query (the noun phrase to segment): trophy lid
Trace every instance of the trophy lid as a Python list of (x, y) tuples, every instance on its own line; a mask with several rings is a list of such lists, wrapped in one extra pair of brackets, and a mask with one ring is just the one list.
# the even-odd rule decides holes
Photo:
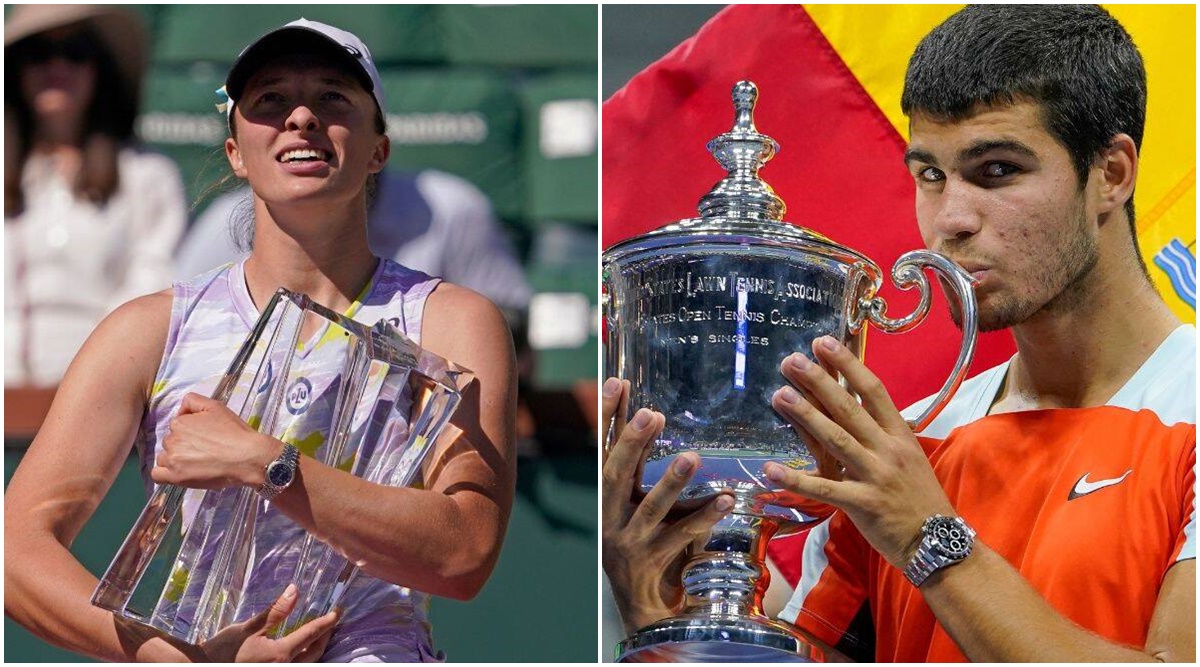
[(693, 242), (721, 242), (780, 245), (818, 254), (843, 262), (869, 265), (879, 275), (878, 267), (869, 258), (810, 229), (785, 222), (786, 204), (759, 175), (759, 170), (780, 150), (777, 141), (757, 131), (753, 116), (758, 97), (758, 88), (752, 81), (744, 80), (734, 84), (732, 95), (735, 117), (732, 129), (708, 142), (707, 149), (728, 174), (698, 201), (699, 217), (677, 221), (644, 234), (615, 244), (604, 253), (606, 260), (615, 260), (629, 252), (647, 249), (647, 244), (655, 247)]

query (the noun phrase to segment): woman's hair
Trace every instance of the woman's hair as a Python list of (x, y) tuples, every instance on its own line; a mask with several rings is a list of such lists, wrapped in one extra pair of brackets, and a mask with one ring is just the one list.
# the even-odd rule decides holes
[[(78, 198), (105, 205), (119, 187), (118, 156), (121, 144), (133, 139), (138, 106), (130, 84), (120, 72), (112, 55), (90, 26), (84, 22), (81, 34), (94, 43), (92, 63), (96, 71), (93, 97), (84, 115), (84, 127), (81, 136), (82, 162), (73, 190)], [(6, 139), (16, 139), (17, 146), (5, 150), (5, 216), (9, 217), (20, 213), (26, 205), (21, 185), (22, 173), (33, 146), (36, 119), (28, 100), (24, 99), (20, 82), (20, 69), (23, 65), (22, 50), (30, 45), (30, 40), (40, 39), (42, 35), (32, 35), (6, 48), (5, 71), (5, 124), (12, 123), (14, 127), (6, 130)]]

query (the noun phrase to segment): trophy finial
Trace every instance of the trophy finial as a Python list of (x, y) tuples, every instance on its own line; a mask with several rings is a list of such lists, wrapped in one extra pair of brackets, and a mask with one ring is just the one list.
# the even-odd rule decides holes
[(757, 133), (752, 116), (758, 95), (758, 88), (752, 81), (743, 80), (734, 85), (732, 96), (736, 114), (733, 132)]
[(708, 142), (707, 149), (729, 174), (699, 201), (699, 210), (702, 217), (721, 217), (781, 221), (787, 206), (758, 175), (758, 170), (778, 152), (778, 144), (771, 138), (758, 132), (754, 124), (753, 113), (758, 99), (758, 88), (752, 81), (744, 80), (736, 83), (731, 91), (735, 113), (734, 127), (729, 131)]

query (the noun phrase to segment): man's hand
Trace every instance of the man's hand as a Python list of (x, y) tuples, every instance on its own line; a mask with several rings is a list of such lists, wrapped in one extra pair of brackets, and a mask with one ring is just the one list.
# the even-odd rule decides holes
[[(828, 503), (842, 509), (872, 546), (893, 565), (903, 568), (915, 553), (925, 519), (935, 514), (955, 515), (955, 511), (936, 478), (926, 456), (911, 429), (892, 402), (881, 382), (846, 347), (827, 335), (814, 341), (813, 352), (820, 364), (814, 363), (798, 352), (785, 359), (780, 370), (790, 382), (804, 391), (807, 399), (789, 385), (782, 388), (772, 397), (773, 407), (793, 424), (794, 428), (819, 450), (817, 457), (831, 456), (844, 466), (841, 480), (790, 469), (770, 462), (763, 467), (768, 478), (794, 492), (817, 501)], [(841, 374), (853, 392), (862, 398), (861, 404), (824, 369)]]
[(732, 497), (722, 494), (691, 514), (673, 523), (664, 522), (666, 515), (699, 466), (699, 456), (690, 452), (675, 457), (668, 473), (638, 502), (633, 501), (633, 493), (640, 480), (641, 466), (648, 448), (661, 432), (666, 420), (662, 414), (642, 408), (626, 425), (630, 386), (628, 382), (610, 378), (604, 384), (601, 429), (612, 428), (610, 445), (605, 447), (602, 479), (603, 519), (602, 526), (603, 564), (627, 631), (631, 632), (670, 615), (683, 601), (680, 573), (686, 546), (704, 536), (734, 506)]
[(279, 442), (255, 431), (221, 402), (190, 392), (183, 399), (178, 415), (170, 421), (168, 433), (163, 440), (163, 448), (151, 473), (152, 480), (159, 484), (167, 483), (192, 488), (216, 489), (239, 485), (257, 488), (262, 482), (265, 466), (283, 450)]

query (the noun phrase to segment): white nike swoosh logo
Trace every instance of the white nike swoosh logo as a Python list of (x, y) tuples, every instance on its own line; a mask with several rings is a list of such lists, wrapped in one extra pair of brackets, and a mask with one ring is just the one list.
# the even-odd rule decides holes
[(1085, 473), (1078, 481), (1068, 496), (1068, 500), (1072, 500), (1079, 497), (1090, 494), (1100, 489), (1118, 484), (1125, 480), (1132, 472), (1132, 468), (1119, 477), (1110, 479), (1100, 480), (1093, 482), (1088, 480), (1089, 473)]

